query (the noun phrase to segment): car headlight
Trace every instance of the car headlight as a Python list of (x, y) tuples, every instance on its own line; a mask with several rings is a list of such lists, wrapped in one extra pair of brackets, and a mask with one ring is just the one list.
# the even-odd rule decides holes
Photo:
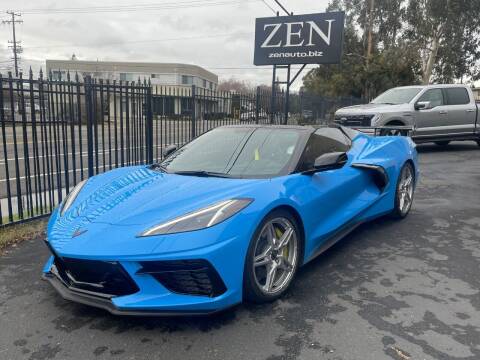
[(250, 204), (254, 199), (242, 198), (240, 199), (234, 199), (226, 200), (184, 215), (153, 227), (143, 232), (138, 236), (145, 237), (143, 236), (161, 235), (192, 231), (207, 228), (222, 222), (236, 214)]
[(371, 119), (371, 126), (375, 126), (381, 119), (382, 118), (382, 114), (375, 114)]
[(63, 203), (62, 208), (61, 206), (60, 216), (63, 216), (65, 212), (69, 209), (77, 197), (84, 185), (86, 184), (87, 180), (83, 180), (74, 187), (72, 191), (68, 194)]

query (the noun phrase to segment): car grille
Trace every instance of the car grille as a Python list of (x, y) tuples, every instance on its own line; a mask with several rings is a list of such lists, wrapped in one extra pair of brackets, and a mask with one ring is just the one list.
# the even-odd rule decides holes
[(374, 115), (336, 115), (335, 118), (335, 123), (345, 126), (371, 126), (371, 119), (372, 119)]
[(207, 260), (175, 260), (173, 261), (149, 261), (140, 263), (141, 269), (137, 271), (137, 274), (148, 274), (152, 276), (166, 288), (175, 293), (190, 295), (196, 295), (214, 297), (221, 295), (227, 290), (224, 283), (215, 269)]
[(75, 291), (86, 292), (92, 295), (103, 297), (110, 297), (128, 295), (139, 291), (138, 287), (128, 274), (118, 262), (112, 262), (66, 258), (61, 258), (55, 255), (53, 265), (51, 270), (66, 286)]

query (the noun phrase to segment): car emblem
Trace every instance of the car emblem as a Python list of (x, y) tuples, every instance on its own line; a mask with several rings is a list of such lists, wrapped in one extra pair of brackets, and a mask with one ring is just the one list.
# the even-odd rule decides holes
[(72, 238), (78, 237), (79, 236), (88, 231), (85, 229), (78, 228), (72, 235)]

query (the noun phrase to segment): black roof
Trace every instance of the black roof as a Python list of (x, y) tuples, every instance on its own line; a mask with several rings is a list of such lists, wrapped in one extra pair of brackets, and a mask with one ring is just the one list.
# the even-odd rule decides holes
[(266, 124), (238, 124), (236, 125), (225, 125), (220, 127), (245, 128), (266, 128), (273, 129), (271, 128), (278, 129), (293, 129), (301, 131), (304, 131), (312, 133), (321, 128), (325, 128), (330, 127), (337, 128), (341, 131), (351, 140), (356, 137), (359, 131), (339, 125), (335, 124), (331, 125), (288, 125)]

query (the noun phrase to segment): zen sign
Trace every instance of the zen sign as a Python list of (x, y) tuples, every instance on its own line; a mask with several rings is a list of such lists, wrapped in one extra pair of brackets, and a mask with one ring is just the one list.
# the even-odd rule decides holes
[(254, 65), (278, 65), (320, 63), (328, 64), (340, 63), (343, 39), (344, 21), (344, 12), (328, 12), (315, 14), (261, 18), (256, 19)]

